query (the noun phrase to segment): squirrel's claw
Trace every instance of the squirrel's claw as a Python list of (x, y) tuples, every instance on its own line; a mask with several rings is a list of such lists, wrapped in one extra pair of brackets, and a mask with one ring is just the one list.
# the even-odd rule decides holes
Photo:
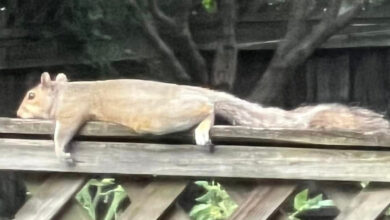
[(64, 162), (68, 164), (74, 164), (74, 160), (72, 158), (70, 153), (67, 153), (62, 151), (58, 153), (57, 154), (57, 158), (61, 159), (59, 160), (63, 162)]

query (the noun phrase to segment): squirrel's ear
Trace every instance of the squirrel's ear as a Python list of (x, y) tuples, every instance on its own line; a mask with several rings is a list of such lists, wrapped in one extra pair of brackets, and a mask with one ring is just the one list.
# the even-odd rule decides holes
[(68, 81), (67, 76), (63, 73), (59, 73), (56, 77), (55, 81), (58, 82), (67, 82)]
[(50, 76), (48, 72), (44, 72), (43, 74), (42, 72), (41, 79), (41, 84), (46, 87), (50, 86), (51, 82), (51, 80)]

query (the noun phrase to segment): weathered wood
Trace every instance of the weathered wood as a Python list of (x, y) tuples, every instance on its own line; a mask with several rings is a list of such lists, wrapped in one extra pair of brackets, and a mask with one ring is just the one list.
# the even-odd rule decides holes
[(320, 183), (320, 189), (327, 195), (329, 199), (333, 200), (333, 201), (335, 205), (340, 211), (344, 211), (351, 201), (361, 190), (361, 188), (358, 183), (336, 183), (332, 182), (334, 183)]
[(222, 185), (225, 189), (231, 198), (235, 201), (237, 205), (239, 205), (245, 201), (245, 200), (249, 195), (251, 191), (255, 188), (256, 184), (254, 181), (246, 182), (242, 181), (228, 180), (230, 181), (225, 181), (221, 182)]
[(285, 200), (292, 193), (296, 186), (294, 183), (290, 183), (274, 182), (271, 181), (267, 182), (259, 183), (252, 191), (247, 198), (239, 207), (233, 214), (229, 219), (236, 220), (265, 220), (269, 218)]
[(91, 220), (91, 218), (88, 213), (86, 209), (85, 209), (74, 199), (72, 199), (65, 205), (63, 207), (60, 211), (55, 217), (55, 220)]
[(350, 79), (350, 75), (349, 70), (350, 66), (349, 61), (349, 57), (347, 53), (340, 53), (340, 51), (329, 51), (321, 53), (317, 56), (309, 60), (306, 66), (307, 82), (308, 87), (307, 92), (307, 102), (312, 103), (319, 102), (317, 103), (341, 102), (341, 103), (349, 101)]
[(386, 80), (386, 76), (388, 76), (388, 71), (385, 67), (385, 58), (382, 51), (377, 49), (360, 49), (357, 53), (353, 54), (351, 59), (352, 69), (355, 73), (354, 80), (353, 100), (363, 106), (370, 106), (378, 111), (386, 111), (388, 108), (388, 83)]
[(208, 149), (201, 146), (191, 145), (173, 145), (138, 143), (85, 142), (74, 142), (72, 155), (77, 163), (72, 167), (60, 162), (55, 156), (52, 141), (44, 140), (36, 140), (0, 139), (0, 169), (7, 170), (11, 169), (16, 170), (103, 173), (113, 173), (155, 175), (190, 176), (232, 177), (255, 178), (305, 179), (322, 180), (380, 181), (390, 181), (390, 151), (341, 150), (301, 148), (240, 146), (230, 145), (216, 145), (216, 153), (209, 153)]
[[(125, 178), (119, 178), (119, 181), (122, 186), (127, 192), (129, 196), (132, 203), (136, 201), (138, 199), (137, 198), (142, 200), (142, 190), (150, 183), (149, 179), (147, 180), (136, 180), (129, 178), (123, 177)], [(185, 212), (179, 204), (175, 204), (162, 219), (171, 220), (190, 220), (189, 216)]]
[(133, 201), (129, 207), (125, 210), (120, 219), (127, 220), (140, 220), (149, 219), (151, 220), (158, 219), (184, 189), (187, 184), (187, 181), (175, 180), (158, 180), (151, 183), (147, 186), (142, 191), (138, 196), (137, 200)]
[(190, 220), (190, 218), (189, 216), (180, 205), (176, 203), (167, 214), (166, 214), (161, 218), (159, 219), (164, 220)]
[(66, 203), (82, 185), (85, 180), (85, 176), (78, 175), (60, 174), (56, 174), (45, 181), (40, 188), (36, 194), (29, 200), (25, 204), (18, 212), (15, 217), (15, 220), (35, 219), (44, 220), (49, 220), (53, 218)]
[[(211, 131), (211, 137), (215, 142), (244, 143), (275, 144), (309, 144), (326, 145), (330, 147), (335, 146), (363, 146), (367, 147), (374, 146), (390, 147), (390, 137), (382, 134), (366, 134), (357, 132), (345, 131), (331, 131), (311, 130), (263, 129), (235, 126), (214, 126)], [(116, 138), (130, 140), (136, 140), (142, 138), (142, 140), (156, 140), (167, 139), (182, 140), (188, 143), (193, 143), (193, 137), (192, 132), (181, 133), (161, 136), (144, 136), (136, 134), (124, 126), (108, 123), (93, 121), (86, 124), (78, 134), (82, 137), (103, 137)], [(52, 135), (54, 130), (54, 124), (48, 120), (5, 118), (0, 118), (0, 134), (15, 134), (38, 135)]]
[(350, 202), (347, 208), (337, 216), (336, 220), (351, 220), (362, 219), (373, 220), (377, 218), (388, 205), (390, 202), (390, 187), (383, 185), (381, 186), (375, 186), (373, 187), (369, 186), (350, 201)]
[(129, 197), (130, 201), (130, 202), (134, 202), (136, 199), (140, 197), (140, 194), (144, 188), (148, 185), (150, 181), (137, 181), (127, 178), (119, 178), (119, 182), (121, 186), (125, 189)]

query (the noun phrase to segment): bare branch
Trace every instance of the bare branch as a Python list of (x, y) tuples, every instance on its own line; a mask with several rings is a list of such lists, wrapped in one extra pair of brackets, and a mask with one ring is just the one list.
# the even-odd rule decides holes
[(291, 13), (290, 18), (288, 22), (287, 32), (284, 40), (280, 44), (277, 48), (275, 58), (280, 59), (292, 49), (307, 33), (307, 21), (308, 17), (313, 9), (315, 4), (315, 0), (294, 0), (290, 2), (292, 3), (291, 9)]
[(362, 5), (362, 2), (357, 1), (350, 9), (342, 14), (335, 17), (330, 20), (328, 16), (321, 21), (317, 26), (315, 26), (311, 34), (307, 35), (294, 49), (289, 52), (288, 57), (286, 57), (286, 62), (295, 62), (296, 58), (293, 57), (299, 56), (305, 59), (314, 51), (314, 49), (318, 47), (324, 42), (331, 36), (343, 28), (348, 25), (352, 18), (359, 12)]
[(163, 41), (159, 35), (157, 30), (152, 20), (144, 13), (135, 0), (129, 0), (130, 5), (136, 10), (139, 15), (141, 20), (142, 26), (147, 34), (148, 36), (155, 45), (158, 50), (162, 55), (168, 62), (168, 63), (172, 68), (175, 74), (175, 76), (178, 80), (183, 81), (190, 81), (190, 77), (175, 55), (171, 48)]
[(149, 9), (154, 18), (157, 19), (162, 23), (167, 26), (171, 27), (171, 28), (176, 26), (174, 25), (176, 25), (174, 20), (166, 15), (163, 11), (161, 11), (157, 4), (156, 0), (148, 0)]
[(257, 99), (265, 104), (276, 103), (282, 103), (282, 93), (289, 80), (293, 75), (297, 66), (302, 64), (314, 51), (318, 47), (330, 37), (349, 24), (352, 19), (359, 12), (363, 2), (359, 0), (356, 0), (349, 10), (339, 15), (340, 6), (338, 0), (332, 0), (329, 11), (317, 25), (312, 30), (310, 34), (308, 34), (293, 47), (288, 52), (288, 53), (281, 58), (274, 58), (269, 65), (266, 71), (257, 85), (251, 96), (252, 99)]
[(175, 18), (175, 25), (170, 26), (174, 38), (176, 38), (176, 44), (181, 46), (177, 48), (181, 53), (185, 54), (184, 58), (188, 61), (189, 66), (188, 70), (191, 76), (196, 82), (204, 84), (208, 84), (208, 77), (206, 63), (203, 57), (200, 53), (197, 46), (192, 37), (189, 26), (189, 17), (192, 4), (192, 0), (182, 0), (177, 3), (177, 12)]

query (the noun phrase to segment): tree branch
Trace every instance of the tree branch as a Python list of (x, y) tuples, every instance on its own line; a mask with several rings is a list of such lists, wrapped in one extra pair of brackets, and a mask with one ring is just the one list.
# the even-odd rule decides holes
[(174, 25), (176, 25), (174, 20), (166, 15), (163, 11), (161, 11), (157, 4), (156, 0), (148, 0), (148, 3), (149, 9), (154, 18), (157, 19), (162, 23), (167, 26), (171, 27), (171, 28), (176, 26)]
[[(206, 63), (203, 57), (200, 53), (197, 46), (192, 37), (189, 27), (189, 17), (192, 4), (192, 0), (180, 0), (177, 4), (177, 12), (174, 20), (169, 27), (173, 36), (171, 37), (175, 38), (175, 44), (178, 45), (177, 49), (182, 53), (185, 60), (187, 60), (188, 66), (188, 71), (190, 75), (196, 82), (204, 84), (208, 84), (208, 77)], [(157, 4), (154, 5), (158, 8)]]
[(293, 63), (297, 62), (301, 63), (300, 60), (305, 60), (311, 55), (313, 51), (335, 33), (339, 31), (349, 24), (353, 17), (359, 12), (363, 2), (356, 1), (354, 5), (352, 5), (350, 9), (342, 14), (338, 15), (340, 7), (340, 0), (333, 0), (331, 4), (333, 8), (332, 7), (330, 15), (326, 15), (318, 25), (314, 27), (312, 32), (308, 35), (293, 49), (289, 53), (285, 61), (288, 63)]
[[(312, 30), (312, 31), (299, 41), (285, 55), (274, 57), (255, 89), (251, 94), (251, 98), (259, 101), (265, 104), (283, 104), (283, 92), (285, 87), (295, 72), (295, 69), (305, 61), (314, 51), (318, 47), (330, 37), (350, 23), (353, 17), (359, 12), (363, 2), (360, 0), (356, 0), (349, 10), (340, 15), (340, 10), (341, 0), (332, 0), (329, 5), (329, 9), (319, 23)], [(297, 3), (303, 1), (295, 0)]]
[(283, 56), (287, 54), (294, 46), (296, 46), (299, 41), (307, 34), (308, 30), (307, 20), (309, 16), (315, 7), (315, 0), (294, 0), (290, 2), (292, 3), (291, 9), (290, 18), (288, 22), (287, 31), (285, 38), (280, 44), (277, 48), (275, 58), (278, 59), (283, 59)]
[(174, 72), (177, 79), (181, 81), (190, 81), (190, 77), (175, 55), (170, 47), (163, 41), (159, 35), (157, 30), (153, 22), (142, 10), (138, 4), (135, 0), (129, 0), (130, 5), (135, 9), (138, 14), (139, 14), (142, 26), (150, 39), (156, 47), (161, 54), (163, 58), (167, 60), (168, 63), (171, 67)]

